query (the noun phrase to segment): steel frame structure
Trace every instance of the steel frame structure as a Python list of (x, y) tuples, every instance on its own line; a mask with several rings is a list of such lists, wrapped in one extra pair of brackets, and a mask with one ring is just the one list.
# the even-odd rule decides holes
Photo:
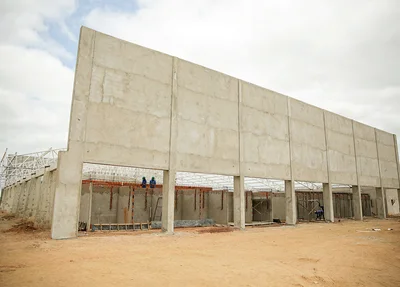
[(11, 185), (29, 176), (33, 175), (40, 170), (46, 167), (56, 166), (58, 157), (58, 152), (66, 149), (57, 149), (49, 148), (48, 150), (24, 154), (7, 154), (7, 149), (4, 155), (0, 164), (1, 171), (0, 178), (0, 183), (2, 188), (5, 186)]

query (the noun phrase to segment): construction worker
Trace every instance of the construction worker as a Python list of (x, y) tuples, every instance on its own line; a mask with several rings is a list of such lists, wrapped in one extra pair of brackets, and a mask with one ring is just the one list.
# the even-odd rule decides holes
[(150, 188), (155, 188), (156, 184), (156, 181), (154, 177), (152, 177), (150, 181)]
[(146, 186), (147, 182), (145, 177), (143, 177), (142, 180), (142, 188), (146, 188)]
[(316, 216), (316, 220), (321, 219), (319, 220), (325, 219), (324, 216), (324, 206), (322, 206), (319, 204), (320, 209), (315, 211)]

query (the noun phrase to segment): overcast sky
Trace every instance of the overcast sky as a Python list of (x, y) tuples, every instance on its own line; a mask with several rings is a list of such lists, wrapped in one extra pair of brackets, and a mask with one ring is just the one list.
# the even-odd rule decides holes
[(366, 0), (355, 1), (343, 0), (330, 1), (314, 0), (271, 1), (207, 0), (203, 1), (169, 0), (106, 1), (102, 0), (77, 1), (65, 0), (0, 0), (0, 154), (8, 147), (10, 152), (25, 153), (53, 148), (64, 148), (67, 144), (68, 129), (79, 28), (83, 25), (120, 38), (194, 62), (304, 101), (400, 136), (400, 1)]

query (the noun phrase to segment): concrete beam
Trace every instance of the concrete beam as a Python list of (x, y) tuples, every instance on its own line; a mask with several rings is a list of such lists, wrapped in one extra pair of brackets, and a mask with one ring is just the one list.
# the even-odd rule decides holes
[(285, 180), (285, 188), (286, 208), (286, 224), (293, 225), (297, 224), (297, 211), (296, 200), (294, 182), (293, 180)]
[(175, 172), (171, 171), (164, 171), (163, 176), (163, 188), (162, 192), (163, 196), (162, 203), (162, 231), (171, 235), (174, 231), (174, 206), (175, 184)]
[(325, 221), (334, 222), (334, 217), (333, 202), (332, 189), (332, 185), (328, 183), (323, 183), (323, 191), (324, 211), (324, 215)]
[(385, 192), (384, 188), (380, 187), (377, 187), (376, 190), (376, 199), (377, 213), (378, 217), (383, 219), (386, 218), (386, 207), (385, 200), (386, 202)]
[(361, 197), (361, 187), (357, 185), (353, 185), (352, 187), (353, 197), (353, 208), (354, 216), (355, 220), (363, 220), (362, 206)]
[(241, 229), (245, 229), (245, 197), (244, 180), (244, 176), (234, 176), (234, 203), (233, 201), (234, 208), (233, 212), (234, 220), (234, 226), (237, 228)]

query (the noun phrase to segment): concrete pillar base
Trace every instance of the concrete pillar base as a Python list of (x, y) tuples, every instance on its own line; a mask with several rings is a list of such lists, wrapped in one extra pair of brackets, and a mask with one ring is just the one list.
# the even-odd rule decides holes
[(334, 222), (334, 215), (333, 204), (332, 189), (332, 185), (329, 183), (323, 183), (323, 189), (324, 213), (324, 217), (325, 221), (330, 222)]
[(163, 172), (163, 187), (162, 196), (163, 194), (162, 203), (162, 232), (169, 234), (173, 234), (174, 230), (174, 206), (175, 184), (175, 178), (176, 172), (170, 170)]
[(354, 185), (352, 186), (353, 200), (353, 208), (354, 216), (355, 220), (363, 220), (362, 206), (361, 199), (361, 187), (359, 186)]
[(385, 202), (386, 200), (385, 196), (385, 192), (384, 188), (380, 187), (377, 187), (376, 190), (376, 200), (377, 212), (378, 218), (384, 219), (385, 217), (386, 219), (386, 206)]
[(294, 181), (290, 180), (285, 180), (285, 188), (286, 208), (286, 224), (291, 225), (295, 225), (297, 222), (297, 212), (296, 199), (295, 192)]
[(245, 229), (245, 196), (244, 181), (244, 177), (242, 176), (234, 176), (234, 208), (233, 212), (234, 220), (234, 227), (243, 230)]

